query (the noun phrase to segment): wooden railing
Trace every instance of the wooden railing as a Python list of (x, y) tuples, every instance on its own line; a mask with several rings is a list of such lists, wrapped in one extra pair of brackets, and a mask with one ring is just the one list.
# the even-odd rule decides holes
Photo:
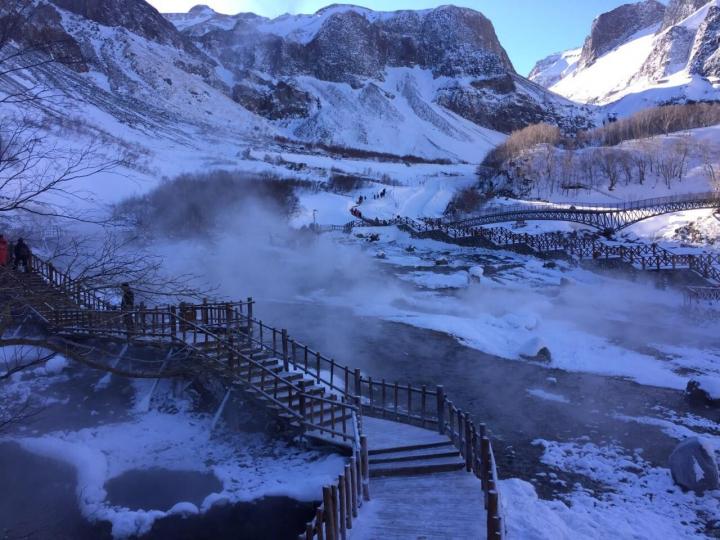
[[(488, 538), (498, 539), (504, 536), (503, 519), (501, 513), (497, 468), (491, 442), (484, 424), (476, 424), (469, 414), (458, 409), (446, 396), (442, 386), (432, 389), (422, 386), (379, 380), (363, 375), (360, 369), (347, 367), (291, 338), (286, 330), (272, 327), (252, 318), (250, 335), (253, 346), (285, 360), (286, 368), (293, 368), (301, 371), (350, 400), (359, 403), (363, 414), (427, 428), (436, 429), (449, 437), (466, 462), (466, 470), (481, 480), (487, 514)], [(317, 525), (311, 526), (307, 531), (320, 537)]]
[[(34, 263), (33, 269), (40, 272), (45, 282), (90, 309), (54, 310), (51, 323), (57, 330), (76, 333), (167, 340), (191, 349), (195, 357), (203, 359), (202, 367), (212, 366), (219, 372), (241, 382), (285, 413), (287, 419), (296, 421), (308, 431), (316, 431), (346, 441), (353, 453), (337, 482), (323, 489), (323, 503), (301, 538), (342, 539), (363, 500), (369, 500), (369, 471), (367, 441), (362, 435), (362, 412), (409, 424), (436, 428), (441, 433), (447, 434), (466, 461), (468, 470), (480, 478), (487, 510), (487, 525), (489, 538), (502, 538), (503, 532), (497, 488), (497, 471), (491, 444), (483, 424), (476, 426), (468, 414), (458, 410), (445, 396), (441, 386), (433, 390), (408, 384), (389, 383), (363, 376), (359, 369), (351, 369), (290, 338), (287, 331), (271, 327), (253, 318), (253, 302), (187, 304), (122, 311), (97, 298), (67, 276), (60, 274), (49, 264)], [(254, 358), (266, 352), (283, 360), (285, 371), (299, 370), (337, 393), (328, 398), (307, 393), (302, 385), (296, 385)], [(286, 392), (288, 397), (287, 404), (277, 398)], [(330, 416), (330, 427), (324, 421), (325, 410)], [(339, 409), (341, 418), (335, 419)]]
[(98, 297), (95, 293), (84, 286), (79, 281), (72, 278), (67, 274), (56, 269), (53, 264), (45, 261), (34, 255), (31, 255), (31, 269), (38, 275), (49, 285), (65, 294), (72, 301), (76, 304), (81, 307), (98, 310), (109, 309), (112, 307), (110, 303)]
[(370, 501), (369, 482), (369, 460), (367, 439), (362, 435), (357, 445), (336, 482), (322, 488), (322, 503), (316, 510), (314, 518), (306, 524), (305, 531), (298, 536), (298, 540), (345, 540), (347, 536), (347, 531), (353, 527), (353, 522), (358, 516), (359, 509), (363, 506), (363, 501)]
[(469, 225), (476, 225), (483, 221), (510, 221), (518, 218), (523, 219), (572, 219), (567, 216), (585, 216), (605, 214), (617, 214), (645, 210), (660, 213), (667, 213), (689, 208), (712, 208), (720, 205), (720, 192), (705, 192), (699, 193), (660, 197), (616, 203), (602, 203), (584, 202), (562, 203), (534, 202), (497, 206), (484, 209), (472, 217), (457, 221), (444, 221), (440, 224), (453, 228), (459, 228)]
[[(135, 339), (151, 338), (171, 341), (192, 350), (195, 356), (204, 360), (203, 368), (213, 366), (225, 375), (242, 382), (256, 393), (286, 412), (290, 419), (298, 421), (306, 430), (320, 432), (347, 442), (355, 441), (356, 435), (352, 429), (352, 420), (358, 409), (352, 396), (332, 395), (328, 398), (322, 397), (305, 392), (304, 383), (295, 384), (253, 358), (259, 351), (248, 351), (242, 348), (247, 339), (236, 340), (237, 328), (246, 328), (247, 316), (240, 315), (240, 308), (251, 308), (251, 301), (246, 303), (187, 305), (139, 309), (130, 311), (108, 310), (55, 310), (50, 322), (59, 332), (101, 336), (124, 337)], [(191, 321), (178, 314), (199, 314), (199, 320)], [(278, 399), (281, 394), (288, 399), (287, 405)], [(209, 351), (215, 352), (215, 357), (210, 356)]]

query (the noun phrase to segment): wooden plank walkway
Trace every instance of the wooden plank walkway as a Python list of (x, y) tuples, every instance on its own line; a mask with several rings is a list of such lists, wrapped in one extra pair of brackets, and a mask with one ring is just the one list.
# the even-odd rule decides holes
[(363, 416), (363, 431), (368, 439), (368, 447), (370, 451), (382, 450), (404, 446), (442, 442), (449, 442), (448, 436), (440, 435), (437, 430), (432, 430), (424, 429), (410, 425), (372, 417)]
[(486, 518), (483, 506), (483, 494), (477, 479), (461, 470), (430, 475), (406, 477), (387, 477), (374, 479), (371, 483), (371, 500), (363, 506), (362, 516), (349, 532), (348, 540), (480, 540), (486, 538)]
[[(270, 327), (252, 317), (252, 302), (187, 304), (121, 311), (112, 308), (47, 263), (34, 257), (33, 273), (22, 275), (0, 268), (0, 289), (14, 296), (44, 322), (51, 336), (79, 338), (78, 347), (86, 338), (128, 341), (125, 345), (180, 347), (200, 372), (213, 374), (228, 390), (237, 389), (266, 407), (282, 424), (279, 428), (351, 450), (351, 455), (337, 481), (323, 488), (322, 502), (300, 539), (345, 540), (349, 530), (354, 538), (392, 539), (503, 538), (503, 522), (499, 512), (495, 462), (485, 425), (476, 423), (446, 397), (440, 385), (433, 389), (373, 380), (289, 338), (287, 331)], [(133, 371), (129, 376), (146, 376)]]
[[(463, 459), (446, 436), (434, 431), (400, 423), (364, 416), (363, 431), (367, 437), (370, 456), (370, 473), (373, 478), (370, 484), (370, 500), (363, 508), (362, 517), (349, 532), (348, 539), (353, 540), (429, 540), (486, 539), (487, 520), (481, 483), (475, 476), (465, 471)], [(398, 474), (396, 466), (405, 467)], [(448, 471), (442, 469), (454, 464)]]

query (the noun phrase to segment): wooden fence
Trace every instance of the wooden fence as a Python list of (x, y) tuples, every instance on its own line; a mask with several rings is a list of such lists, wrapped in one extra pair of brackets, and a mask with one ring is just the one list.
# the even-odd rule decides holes
[(369, 480), (369, 461), (367, 440), (365, 436), (361, 436), (352, 456), (345, 465), (342, 474), (338, 476), (337, 481), (328, 486), (324, 486), (322, 490), (322, 503), (316, 510), (315, 517), (306, 524), (305, 531), (298, 536), (298, 540), (346, 540), (349, 531), (353, 526), (353, 522), (358, 516), (358, 512), (364, 501), (370, 501)]
[[(370, 500), (367, 440), (362, 435), (362, 413), (438, 430), (449, 437), (466, 461), (466, 469), (481, 480), (487, 514), (488, 538), (503, 538), (503, 523), (497, 488), (497, 470), (491, 443), (484, 424), (475, 424), (470, 415), (458, 409), (445, 395), (441, 385), (433, 389), (372, 379), (290, 338), (287, 331), (269, 326), (252, 317), (254, 301), (250, 298), (245, 302), (188, 304), (120, 311), (92, 296), (66, 276), (57, 278), (49, 266), (41, 265), (43, 279), (51, 286), (62, 291), (80, 290), (80, 298), (99, 309), (56, 310), (49, 322), (61, 331), (77, 333), (167, 340), (192, 349), (194, 357), (202, 359), (202, 368), (211, 367), (244, 383), (282, 412), (287, 420), (299, 422), (307, 431), (316, 431), (346, 441), (352, 450), (352, 456), (337, 482), (323, 489), (323, 502), (301, 538), (343, 539), (363, 499)], [(307, 393), (303, 385), (296, 385), (265, 365), (261, 359), (268, 356), (282, 359), (285, 373), (295, 370), (311, 376), (315, 381), (336, 392), (330, 399)], [(325, 411), (331, 416), (329, 426), (324, 420)], [(287, 404), (278, 398), (281, 394), (288, 396)], [(334, 417), (340, 409), (341, 419)]]

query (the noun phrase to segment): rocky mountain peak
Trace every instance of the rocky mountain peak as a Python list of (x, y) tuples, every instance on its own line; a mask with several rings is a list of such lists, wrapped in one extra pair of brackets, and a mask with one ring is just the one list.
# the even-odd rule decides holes
[(148, 3), (142, 0), (50, 0), (57, 6), (82, 17), (110, 27), (122, 27), (149, 40), (164, 44), (169, 44), (187, 49), (193, 47), (182, 36), (173, 25)]
[(634, 34), (641, 30), (662, 23), (665, 13), (665, 6), (656, 0), (645, 0), (638, 3), (622, 5), (597, 17), (593, 22), (590, 34), (584, 44), (578, 66), (582, 68), (592, 65), (598, 58), (626, 41)]
[(661, 27), (661, 31), (676, 25), (699, 9), (711, 0), (670, 0), (667, 6)]
[(199, 4), (191, 8), (188, 13), (194, 15), (203, 15), (201, 14), (213, 15), (217, 13), (214, 10), (208, 6), (203, 4)]

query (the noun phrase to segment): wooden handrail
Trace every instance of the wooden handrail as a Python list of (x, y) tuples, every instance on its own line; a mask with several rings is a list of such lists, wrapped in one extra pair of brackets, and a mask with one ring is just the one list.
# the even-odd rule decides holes
[[(497, 498), (491, 488), (496, 485), (497, 473), (492, 451), (484, 460), (468, 436), (454, 430), (451, 415), (461, 414), (453, 407), (446, 409), (450, 404), (440, 386), (435, 390), (373, 380), (362, 376), (359, 370), (343, 366), (304, 345), (291, 341), (285, 332), (268, 326), (252, 317), (252, 300), (248, 302), (220, 303), (136, 309), (131, 311), (119, 311), (101, 300), (96, 304), (100, 309), (53, 310), (54, 324), (58, 328), (92, 333), (118, 335), (128, 332), (128, 317), (134, 322), (133, 333), (138, 330), (140, 336), (169, 339), (191, 349), (195, 355), (206, 360), (208, 364), (220, 364), (220, 359), (210, 357), (205, 349), (198, 347), (198, 336), (203, 343), (216, 343), (229, 359), (238, 358), (248, 365), (247, 378), (238, 379), (302, 424), (306, 429), (326, 433), (349, 442), (354, 454), (350, 465), (354, 473), (342, 475), (335, 486), (338, 495), (344, 482), (349, 482), (352, 492), (356, 494), (356, 503), (350, 503), (351, 515), (362, 497), (369, 498), (367, 449), (359, 424), (362, 409), (380, 415), (390, 415), (397, 421), (425, 426), (435, 424), (438, 430), (448, 434), (469, 465), (467, 470), (485, 471), (484, 489), (488, 508), (488, 531), (494, 531), (492, 538), (502, 537), (500, 509), (494, 510), (493, 503)], [(255, 360), (240, 347), (245, 343), (254, 344), (281, 357), (288, 365), (312, 375), (313, 371), (305, 360), (313, 353), (315, 377), (341, 394), (342, 401), (312, 395)], [(330, 485), (331, 498), (326, 498), (314, 521), (309, 524), (305, 533), (320, 537), (329, 525), (332, 535), (341, 530), (332, 527), (340, 524), (334, 516), (342, 508)], [(312, 422), (313, 412), (319, 404), (321, 412), (326, 405), (332, 411), (340, 410), (343, 418), (342, 430), (337, 430), (335, 422), (328, 427), (319, 422)], [(294, 398), (311, 408), (309, 417), (293, 409)], [(184, 309), (197, 315), (200, 309), (200, 322), (182, 317)], [(279, 387), (288, 392), (288, 405), (277, 399)], [(472, 421), (468, 415), (461, 413), (470, 432), (474, 432)], [(342, 373), (343, 387), (338, 386), (334, 379), (335, 371)], [(252, 383), (253, 371), (261, 377), (260, 387)], [(49, 275), (46, 281), (53, 287), (58, 287), (58, 280)], [(266, 391), (265, 378), (274, 382), (272, 393)], [(329, 379), (322, 374), (324, 365), (329, 366)], [(300, 362), (297, 356), (298, 347), (303, 350), (304, 357)], [(352, 430), (345, 429), (348, 415), (352, 424)], [(377, 390), (382, 398), (379, 404), (374, 397)], [(249, 307), (244, 315), (239, 313), (243, 306)], [(265, 344), (263, 333), (273, 342)], [(225, 333), (216, 332), (213, 328), (222, 328)], [(193, 335), (192, 342), (187, 341), (188, 333)], [(260, 337), (253, 337), (256, 328)], [(394, 397), (388, 402), (389, 391)], [(348, 519), (348, 505), (344, 516)]]

